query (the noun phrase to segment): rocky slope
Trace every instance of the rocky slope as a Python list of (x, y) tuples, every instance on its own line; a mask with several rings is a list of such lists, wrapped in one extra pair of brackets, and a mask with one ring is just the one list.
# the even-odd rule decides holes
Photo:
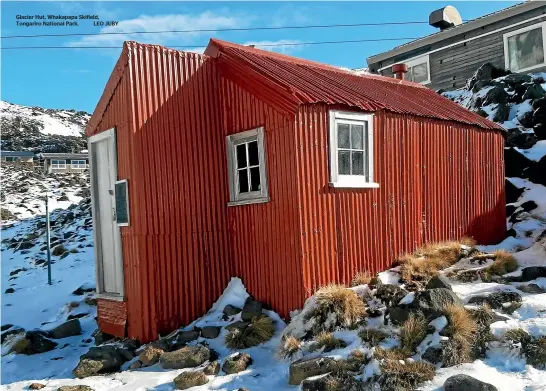
[(2, 129), (2, 135), (1, 146), (2, 150), (21, 150), (37, 152), (78, 152), (87, 147), (83, 132), (91, 114), (82, 111), (47, 109), (39, 107), (31, 107), (14, 104), (0, 100), (0, 117)]

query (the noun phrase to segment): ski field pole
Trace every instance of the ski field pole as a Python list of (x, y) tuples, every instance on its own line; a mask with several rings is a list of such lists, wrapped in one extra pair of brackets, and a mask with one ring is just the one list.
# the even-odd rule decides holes
[(50, 220), (48, 202), (48, 196), (47, 193), (45, 198), (46, 220), (46, 229), (47, 251), (47, 257), (48, 279), (48, 284), (52, 286), (51, 271), (51, 258), (50, 237)]

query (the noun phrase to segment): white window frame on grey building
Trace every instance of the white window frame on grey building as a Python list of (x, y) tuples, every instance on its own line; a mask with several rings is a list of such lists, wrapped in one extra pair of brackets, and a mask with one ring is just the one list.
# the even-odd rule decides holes
[[(379, 184), (374, 182), (373, 173), (373, 115), (352, 112), (334, 111), (330, 111), (329, 141), (330, 149), (330, 186), (340, 188), (378, 188)], [(340, 157), (343, 158), (349, 156), (349, 172), (347, 172), (347, 165), (340, 164)], [(360, 160), (356, 156), (361, 156)]]
[[(506, 69), (509, 69), (514, 72), (523, 72), (535, 69), (546, 65), (546, 22), (543, 22), (535, 24), (503, 34), (504, 47), (505, 65)], [(541, 29), (542, 47), (542, 62), (537, 62), (535, 65), (519, 68), (515, 65), (518, 59), (515, 59), (515, 64), (510, 58), (510, 47), (509, 43), (511, 38), (519, 36), (527, 33), (533, 30), (538, 30)]]
[(264, 127), (254, 129), (231, 135), (226, 137), (227, 158), (229, 179), (230, 201), (227, 205), (232, 206), (268, 202), (269, 198), (266, 168), (264, 138)]
[[(428, 84), (431, 82), (430, 71), (430, 60), (429, 55), (426, 55), (415, 58), (406, 60), (401, 62), (408, 66), (408, 72), (405, 78), (410, 81), (422, 84)], [(418, 66), (423, 66), (421, 65), (426, 65), (427, 71), (427, 76), (425, 80), (416, 81), (413, 72), (414, 68)]]
[(65, 159), (52, 159), (51, 162), (51, 168), (54, 169), (66, 169), (67, 166), (66, 161)]
[(72, 169), (81, 170), (85, 170), (87, 167), (86, 161), (82, 159), (73, 159), (75, 160), (71, 160), (71, 167)]

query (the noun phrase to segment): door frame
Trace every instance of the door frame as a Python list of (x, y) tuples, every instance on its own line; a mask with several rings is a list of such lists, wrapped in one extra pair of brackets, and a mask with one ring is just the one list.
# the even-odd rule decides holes
[[(104, 292), (102, 250), (99, 242), (101, 224), (99, 211), (97, 178), (93, 160), (93, 149), (95, 143), (111, 138), (113, 139), (114, 154), (114, 158), (110, 166), (111, 173), (114, 173), (114, 183), (118, 180), (117, 161), (116, 129), (112, 128), (89, 137), (88, 138), (89, 169), (90, 175), (90, 184), (92, 207), (92, 215), (94, 243), (95, 264), (96, 276), (96, 297), (112, 300), (124, 301), (124, 274), (123, 259), (121, 245), (121, 234), (119, 225), (115, 222), (113, 222), (115, 234), (114, 243), (116, 253), (115, 258), (121, 269), (120, 294), (116, 294)], [(115, 191), (115, 187), (111, 190)]]

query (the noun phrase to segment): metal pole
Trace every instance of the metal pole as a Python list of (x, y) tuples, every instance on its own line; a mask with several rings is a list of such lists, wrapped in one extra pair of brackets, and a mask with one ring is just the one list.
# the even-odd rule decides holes
[(50, 236), (50, 220), (48, 204), (48, 196), (47, 193), (45, 198), (46, 220), (46, 227), (47, 249), (47, 255), (48, 277), (48, 284), (52, 286), (51, 271), (51, 257)]

